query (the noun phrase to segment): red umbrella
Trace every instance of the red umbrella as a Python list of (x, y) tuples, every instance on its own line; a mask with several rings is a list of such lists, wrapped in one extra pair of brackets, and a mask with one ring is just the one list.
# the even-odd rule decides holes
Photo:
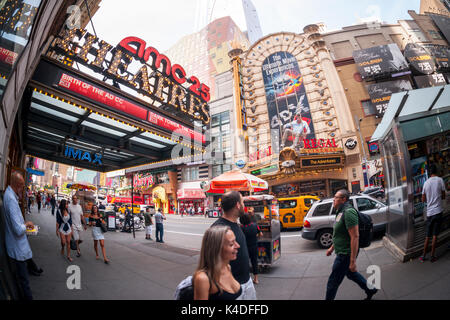
[[(252, 175), (245, 173), (243, 173), (239, 170), (234, 170), (232, 171), (226, 172), (219, 176), (211, 180), (210, 185), (210, 190), (224, 189), (229, 190), (245, 191), (249, 191), (256, 192), (266, 190), (268, 189), (268, 183), (264, 180)], [(209, 192), (213, 191), (206, 191)]]

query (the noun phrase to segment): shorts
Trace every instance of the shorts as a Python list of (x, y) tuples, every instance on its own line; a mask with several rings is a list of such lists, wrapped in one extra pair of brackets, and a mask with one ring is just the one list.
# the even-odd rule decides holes
[(151, 235), (152, 233), (152, 225), (148, 226), (146, 226), (146, 235)]
[(72, 229), (72, 236), (74, 240), (82, 240), (81, 233), (82, 235), (82, 230), (83, 230), (82, 226), (73, 226)]
[(442, 213), (440, 213), (429, 217), (427, 217), (426, 226), (427, 233), (427, 237), (430, 238), (434, 236), (436, 236), (440, 233), (440, 229), (442, 221)]

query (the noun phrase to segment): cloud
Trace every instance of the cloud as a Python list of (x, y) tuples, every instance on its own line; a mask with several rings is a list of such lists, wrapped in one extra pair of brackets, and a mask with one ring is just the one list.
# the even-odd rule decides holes
[(362, 18), (358, 16), (358, 13), (355, 13), (356, 19), (357, 17), (357, 22), (358, 24), (376, 21), (382, 22), (381, 7), (377, 5), (370, 5), (366, 8), (365, 12), (368, 16)]

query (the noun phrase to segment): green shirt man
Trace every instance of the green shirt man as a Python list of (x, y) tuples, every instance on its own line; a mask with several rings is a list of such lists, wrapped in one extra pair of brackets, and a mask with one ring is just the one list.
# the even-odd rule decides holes
[(351, 245), (350, 241), (351, 239), (349, 234), (348, 229), (354, 226), (358, 225), (358, 215), (356, 210), (349, 204), (345, 204), (337, 211), (336, 220), (333, 232), (333, 239), (334, 249), (336, 254), (344, 254), (348, 255), (351, 254)]

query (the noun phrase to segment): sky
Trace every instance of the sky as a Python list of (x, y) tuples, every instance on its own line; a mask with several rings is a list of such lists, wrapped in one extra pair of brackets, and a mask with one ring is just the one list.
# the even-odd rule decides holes
[[(198, 31), (208, 23), (217, 18), (230, 15), (243, 32), (247, 30), (241, 0), (165, 0), (161, 1), (151, 0), (102, 0), (99, 9), (93, 18), (94, 27), (98, 37), (115, 46), (122, 39), (128, 36), (135, 36), (143, 39), (150, 45), (163, 52), (168, 49), (184, 36)], [(312, 23), (325, 22), (328, 31), (340, 29), (345, 26), (357, 24), (367, 19), (371, 20), (376, 19), (389, 23), (395, 23), (399, 20), (411, 18), (406, 11), (413, 10), (419, 14), (420, 0), (273, 0), (253, 0), (259, 16), (263, 35), (284, 31), (303, 33), (303, 27)], [(92, 32), (92, 28), (90, 24), (87, 29)]]

